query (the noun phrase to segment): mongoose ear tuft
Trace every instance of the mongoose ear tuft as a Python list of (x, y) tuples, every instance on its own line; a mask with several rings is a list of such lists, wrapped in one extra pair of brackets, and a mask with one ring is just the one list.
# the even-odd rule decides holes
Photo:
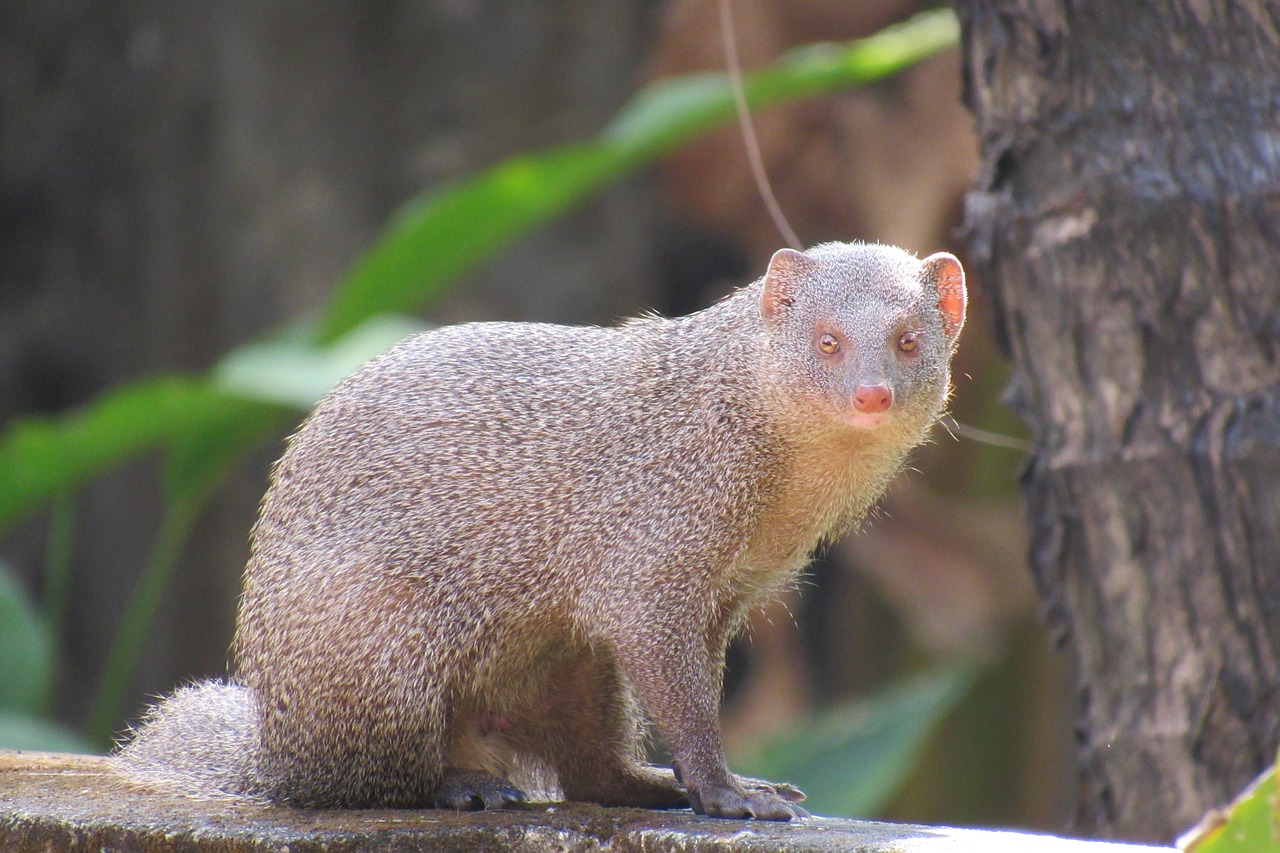
[(954, 343), (964, 325), (967, 302), (967, 294), (963, 269), (957, 258), (947, 252), (940, 252), (929, 256), (922, 261), (921, 274), (922, 281), (931, 287), (938, 297), (938, 305), (943, 317), (944, 331), (949, 341)]
[(760, 312), (767, 326), (771, 329), (775, 329), (795, 300), (795, 294), (807, 275), (811, 274), (817, 265), (812, 258), (794, 249), (784, 248), (775, 252), (770, 261), (760, 299)]

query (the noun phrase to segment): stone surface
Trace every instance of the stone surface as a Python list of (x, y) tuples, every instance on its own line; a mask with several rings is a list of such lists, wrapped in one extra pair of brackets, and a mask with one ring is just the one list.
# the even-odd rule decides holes
[(123, 786), (101, 757), (0, 751), (0, 850), (14, 853), (76, 851), (189, 851), (193, 853), (246, 853), (250, 851), (408, 851), (676, 851), (856, 851), (874, 853), (1043, 851), (1047, 853), (1124, 853), (1171, 849), (1068, 840), (1029, 834), (817, 818), (793, 824), (720, 820), (696, 816), (687, 811), (666, 812), (605, 808), (580, 804), (535, 807), (527, 811), (464, 813), (433, 811), (309, 811), (217, 800), (201, 801)]

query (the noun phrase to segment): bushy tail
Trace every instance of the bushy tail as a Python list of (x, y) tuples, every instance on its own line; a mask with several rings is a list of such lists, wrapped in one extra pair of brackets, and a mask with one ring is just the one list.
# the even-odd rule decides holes
[(261, 797), (262, 786), (257, 775), (258, 736), (258, 712), (252, 692), (245, 685), (215, 681), (206, 681), (183, 687), (150, 709), (143, 721), (132, 733), (132, 739), (112, 756), (112, 763), (127, 778), (147, 786), (159, 786), (191, 796), (214, 797), (231, 795)]

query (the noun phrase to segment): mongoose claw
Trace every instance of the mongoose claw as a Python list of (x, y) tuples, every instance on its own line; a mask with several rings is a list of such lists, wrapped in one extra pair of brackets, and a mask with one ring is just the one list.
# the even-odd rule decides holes
[(791, 803), (799, 803), (807, 800), (807, 795), (799, 789), (787, 783), (773, 783), (758, 779), (738, 775), (737, 779), (740, 786), (747, 791), (761, 791), (776, 794)]
[(714, 817), (784, 821), (810, 817), (809, 812), (775, 792), (759, 789), (739, 791), (727, 786), (715, 786), (689, 792), (690, 803), (696, 813)]
[(527, 803), (526, 794), (505, 780), (483, 771), (460, 770), (448, 769), (433, 798), (433, 804), (436, 808), (463, 811), (474, 811), (500, 809), (523, 809)]

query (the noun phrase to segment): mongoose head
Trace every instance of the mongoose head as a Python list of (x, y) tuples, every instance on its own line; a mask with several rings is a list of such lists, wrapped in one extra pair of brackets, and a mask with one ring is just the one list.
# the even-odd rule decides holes
[(926, 427), (940, 414), (950, 390), (949, 362), (965, 319), (966, 295), (962, 266), (954, 256), (942, 252), (920, 260), (899, 249), (883, 245), (827, 243), (802, 252), (784, 248), (773, 255), (761, 289), (760, 310), (775, 365), (787, 379), (789, 391), (802, 397), (812, 415), (828, 414), (833, 422), (868, 431), (898, 421)]

